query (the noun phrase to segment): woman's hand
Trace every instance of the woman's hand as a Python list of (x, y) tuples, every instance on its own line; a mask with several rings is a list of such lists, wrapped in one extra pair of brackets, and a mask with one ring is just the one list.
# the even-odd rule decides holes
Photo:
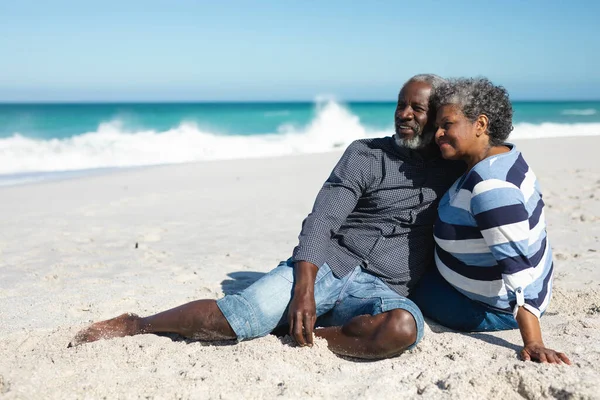
[(318, 267), (306, 261), (300, 261), (295, 263), (294, 270), (294, 290), (288, 313), (289, 333), (300, 346), (313, 346), (313, 332), (316, 321), (316, 306), (314, 294), (314, 288)]
[(524, 343), (524, 347), (521, 352), (521, 356), (524, 361), (535, 361), (543, 363), (560, 364), (564, 363), (571, 366), (571, 362), (565, 354), (546, 348), (542, 340), (541, 328), (537, 317), (524, 307), (519, 307), (516, 318)]
[(558, 364), (564, 363), (571, 366), (571, 362), (567, 356), (563, 353), (554, 351), (554, 350), (546, 348), (542, 342), (538, 343), (535, 342), (526, 344), (521, 352), (521, 356), (524, 361), (535, 361), (543, 363)]

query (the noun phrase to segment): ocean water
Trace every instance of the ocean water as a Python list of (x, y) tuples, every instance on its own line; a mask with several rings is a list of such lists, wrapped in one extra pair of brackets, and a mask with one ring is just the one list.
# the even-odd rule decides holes
[[(393, 117), (395, 102), (357, 102), (343, 103), (328, 99), (319, 99), (314, 102), (298, 103), (177, 103), (155, 104), (144, 103), (112, 104), (0, 104), (0, 186), (93, 174), (116, 168), (222, 159), (265, 157), (290, 154), (324, 152), (347, 146), (354, 139), (393, 135)], [(515, 102), (512, 139), (600, 135), (600, 101), (594, 102)]]

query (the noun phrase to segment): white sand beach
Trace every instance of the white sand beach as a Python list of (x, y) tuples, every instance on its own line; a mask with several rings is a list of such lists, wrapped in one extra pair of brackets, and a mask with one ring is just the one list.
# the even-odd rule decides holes
[(590, 137), (525, 140), (516, 143), (541, 181), (556, 267), (553, 301), (541, 322), (546, 346), (565, 352), (573, 362), (572, 366), (552, 366), (520, 361), (518, 355), (522, 342), (518, 331), (470, 334), (458, 333), (428, 322), (425, 337), (416, 349), (395, 358), (371, 363), (335, 356), (320, 339), (313, 348), (297, 348), (289, 337), (270, 336), (237, 344), (192, 342), (169, 336), (144, 335), (98, 342), (67, 349), (71, 337), (87, 324), (128, 312), (148, 315), (198, 298), (218, 298), (241, 289), (291, 255), (302, 221), (311, 208), (314, 197), (341, 153), (332, 153), (279, 158), (207, 162), (136, 169), (97, 176), (0, 189), (0, 399), (141, 398), (174, 399), (341, 398), (410, 399), (414, 398), (501, 399), (600, 399), (600, 163), (598, 154), (600, 136)]

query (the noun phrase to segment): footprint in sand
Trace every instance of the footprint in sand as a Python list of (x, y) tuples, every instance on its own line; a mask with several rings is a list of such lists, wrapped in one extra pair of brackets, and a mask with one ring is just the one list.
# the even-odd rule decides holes
[(5, 379), (1, 374), (0, 377), (0, 394), (4, 394), (10, 391), (10, 386), (9, 382), (5, 380)]
[(558, 253), (558, 252), (554, 254), (554, 258), (557, 260), (563, 261), (568, 259), (569, 257), (568, 255), (563, 253)]
[(571, 220), (581, 222), (587, 223), (588, 222), (592, 222), (596, 219), (594, 216), (584, 213), (572, 213), (570, 216)]
[(60, 280), (60, 278), (58, 274), (49, 274), (45, 276), (44, 275), (44, 280), (50, 282), (59, 282)]
[(587, 310), (587, 314), (590, 315), (595, 315), (600, 314), (600, 305), (594, 304), (592, 304)]

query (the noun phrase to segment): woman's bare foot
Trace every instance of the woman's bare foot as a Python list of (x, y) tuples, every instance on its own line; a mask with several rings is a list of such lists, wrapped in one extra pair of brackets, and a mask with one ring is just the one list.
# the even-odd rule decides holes
[(135, 314), (127, 313), (129, 314), (123, 314), (115, 318), (108, 320), (95, 323), (77, 333), (73, 340), (68, 345), (68, 347), (72, 347), (91, 342), (103, 339), (108, 339), (118, 337), (131, 336), (142, 333), (141, 324), (141, 318)]

